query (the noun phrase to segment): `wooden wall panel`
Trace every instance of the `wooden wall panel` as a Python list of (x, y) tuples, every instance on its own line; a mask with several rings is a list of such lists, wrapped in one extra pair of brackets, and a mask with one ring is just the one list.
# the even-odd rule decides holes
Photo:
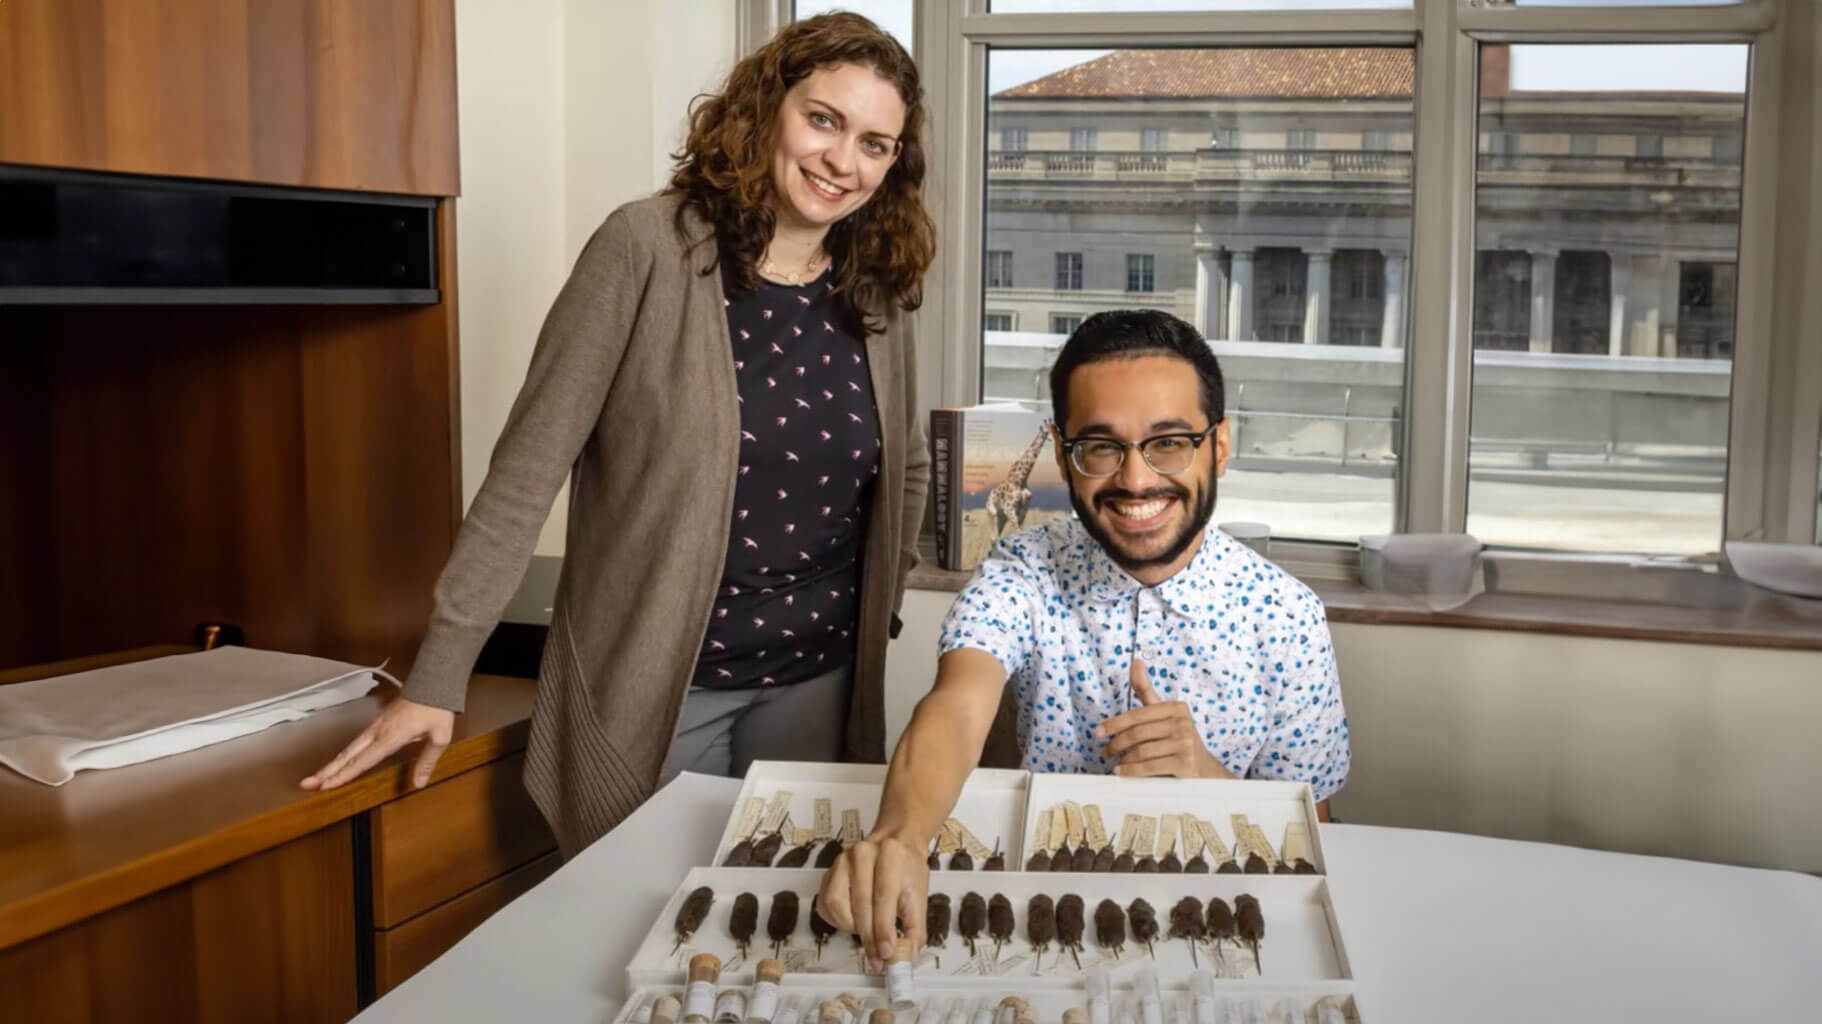
[(353, 863), (350, 825), (346, 821), (0, 953), (0, 993), (5, 993), (5, 1013), (24, 1021), (58, 1021), (70, 1024), (193, 1021), (203, 1024), (255, 1021), (295, 1024), (342, 1024), (357, 1008)]
[(12, 0), (0, 4), (0, 162), (398, 193), (453, 195), (459, 191), (453, 0)]
[(411, 659), (428, 621), (432, 586), (453, 541), (459, 484), (450, 478), (454, 341), (446, 304), (433, 307), (74, 307), (0, 310), (0, 381), (30, 372), (41, 387), (30, 431), (0, 431), (0, 485), (30, 506), (0, 521), (0, 564), (28, 566), (25, 582), (0, 590), (0, 604), (29, 606), (25, 618), (0, 617), (0, 667), (186, 639), (201, 620), (242, 624), (252, 645), (369, 662)]

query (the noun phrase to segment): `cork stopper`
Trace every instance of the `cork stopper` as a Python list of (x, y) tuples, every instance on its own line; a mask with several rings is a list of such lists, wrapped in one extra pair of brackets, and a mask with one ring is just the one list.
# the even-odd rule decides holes
[(721, 960), (711, 953), (698, 953), (689, 961), (688, 977), (691, 982), (715, 982), (721, 970)]
[(1087, 1024), (1087, 1017), (1083, 1010), (1076, 1008), (1071, 1008), (1064, 1011), (1063, 1018), (1063, 1024)]
[(841, 1002), (835, 1000), (826, 1000), (820, 1004), (818, 1011), (819, 1024), (841, 1024), (846, 1012)]
[(756, 966), (756, 981), (776, 983), (780, 981), (785, 971), (785, 966), (782, 961), (774, 958), (760, 959)]
[(894, 1024), (895, 1016), (893, 1010), (883, 1008), (873, 1010), (869, 1016), (869, 1024)]
[(681, 1003), (675, 996), (664, 995), (657, 998), (653, 1005), (652, 1012), (652, 1024), (675, 1024), (681, 1012)]
[(913, 952), (910, 940), (902, 936), (898, 938), (893, 954), (885, 961), (889, 964), (914, 961)]

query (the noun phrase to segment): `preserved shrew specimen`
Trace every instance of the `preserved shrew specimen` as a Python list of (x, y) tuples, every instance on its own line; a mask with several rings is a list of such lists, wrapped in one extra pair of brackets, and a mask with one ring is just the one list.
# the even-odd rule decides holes
[(1102, 899), (1098, 905), (1094, 916), (1097, 947), (1111, 951), (1116, 958), (1122, 954), (1126, 936), (1125, 913), (1113, 899)]
[(714, 899), (714, 893), (711, 888), (704, 886), (693, 890), (680, 907), (674, 925), (676, 937), (676, 944), (673, 949), (673, 954), (694, 935), (705, 919)]

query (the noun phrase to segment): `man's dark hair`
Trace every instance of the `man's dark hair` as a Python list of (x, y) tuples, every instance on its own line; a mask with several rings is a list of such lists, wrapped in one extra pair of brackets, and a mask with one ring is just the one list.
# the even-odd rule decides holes
[(1109, 359), (1126, 359), (1155, 355), (1174, 356), (1191, 363), (1200, 378), (1201, 404), (1211, 426), (1224, 418), (1224, 380), (1216, 357), (1193, 326), (1172, 315), (1157, 310), (1115, 310), (1094, 314), (1081, 323), (1064, 343), (1049, 374), (1054, 420), (1060, 432), (1067, 422), (1068, 382), (1073, 371), (1081, 366)]

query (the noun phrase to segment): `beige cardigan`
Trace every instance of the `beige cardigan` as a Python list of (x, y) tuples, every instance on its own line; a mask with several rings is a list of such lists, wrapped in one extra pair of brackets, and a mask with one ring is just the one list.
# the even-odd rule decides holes
[[(430, 626), (403, 692), (412, 700), (460, 711), (474, 661), (522, 577), (549, 508), (566, 475), (572, 480), (564, 561), (533, 714), (525, 781), (567, 855), (573, 855), (624, 818), (653, 792), (678, 720), (724, 564), (736, 480), (740, 423), (720, 274), (699, 272), (716, 255), (712, 240), (687, 253), (686, 244), (711, 233), (693, 214), (685, 238), (674, 229), (677, 198), (660, 196), (625, 205), (611, 214), (590, 240), (546, 318), (525, 379), (437, 586)], [(915, 394), (915, 365), (909, 318), (894, 309), (882, 314), (888, 329), (865, 340), (881, 434), (881, 466), (864, 541), (858, 649), (844, 752), (854, 760), (884, 759), (883, 684), (887, 641), (915, 555), (928, 481), (928, 457)]]

